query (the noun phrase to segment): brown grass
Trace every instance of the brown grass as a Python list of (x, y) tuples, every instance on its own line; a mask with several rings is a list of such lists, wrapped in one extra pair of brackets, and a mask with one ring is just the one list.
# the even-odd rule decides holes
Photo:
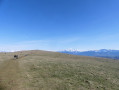
[[(6, 53), (8, 54), (1, 53), (0, 56), (0, 80), (1, 78), (0, 86), (1, 86), (0, 90), (118, 90), (119, 86), (119, 61), (107, 59), (81, 56), (69, 55), (55, 52), (37, 51), (33, 50), (35, 51), (29, 51), (10, 53)], [(17, 60), (13, 60), (13, 55), (17, 54), (21, 57)], [(23, 56), (26, 55), (28, 56)]]

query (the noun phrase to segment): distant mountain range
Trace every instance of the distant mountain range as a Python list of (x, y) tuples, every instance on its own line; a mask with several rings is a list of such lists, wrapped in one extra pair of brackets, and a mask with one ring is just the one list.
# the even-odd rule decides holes
[(58, 52), (65, 53), (75, 55), (79, 55), (88, 56), (99, 57), (108, 58), (115, 59), (119, 59), (119, 50), (112, 50), (108, 49), (110, 50), (106, 49), (102, 49), (100, 50), (96, 50), (84, 51), (72, 50), (68, 50), (60, 51)]

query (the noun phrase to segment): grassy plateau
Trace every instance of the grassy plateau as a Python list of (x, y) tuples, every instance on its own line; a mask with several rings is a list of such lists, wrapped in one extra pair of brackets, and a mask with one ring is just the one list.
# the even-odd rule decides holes
[[(39, 50), (35, 50), (31, 51), (23, 51), (11, 53), (0, 53), (0, 90), (119, 90), (119, 61), (115, 60), (108, 59), (102, 58), (96, 58), (92, 57), (80, 56), (65, 54), (60, 53), (56, 52), (41, 51)], [(13, 56), (16, 54), (19, 55), (19, 59), (14, 60)]]

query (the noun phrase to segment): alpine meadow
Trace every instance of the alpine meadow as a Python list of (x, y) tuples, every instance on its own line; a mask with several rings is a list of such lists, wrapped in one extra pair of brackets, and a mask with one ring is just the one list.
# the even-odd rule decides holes
[(0, 90), (119, 90), (119, 0), (0, 0)]

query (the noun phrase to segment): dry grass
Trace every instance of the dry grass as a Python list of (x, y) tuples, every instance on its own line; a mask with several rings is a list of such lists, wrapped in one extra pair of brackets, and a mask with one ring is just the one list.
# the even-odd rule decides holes
[(26, 87), (31, 90), (73, 90), (118, 90), (119, 86), (119, 61), (112, 60), (99, 58), (86, 57), (82, 56), (76, 56), (58, 53), (44, 52), (36, 51), (32, 53), (33, 54), (21, 60), (21, 66), (26, 74), (24, 78)]
[[(21, 90), (118, 90), (119, 88), (119, 61), (106, 59), (89, 57), (81, 56), (70, 55), (52, 52), (38, 51), (25, 51), (23, 52), (17, 52), (20, 56), (21, 57), (17, 62), (19, 66), (19, 69), (14, 69), (15, 71), (19, 71), (19, 75), (17, 75), (13, 78), (17, 80), (16, 77), (20, 79)], [(3, 61), (9, 62), (10, 60), (8, 59), (12, 59), (15, 53), (7, 53), (6, 55), (0, 54), (0, 63), (1, 65)], [(27, 54), (29, 56), (23, 56)], [(12, 64), (15, 64), (13, 61)], [(4, 90), (5, 89), (0, 89), (0, 90)], [(3, 88), (2, 85), (1, 88)], [(16, 88), (20, 86), (15, 87)]]

